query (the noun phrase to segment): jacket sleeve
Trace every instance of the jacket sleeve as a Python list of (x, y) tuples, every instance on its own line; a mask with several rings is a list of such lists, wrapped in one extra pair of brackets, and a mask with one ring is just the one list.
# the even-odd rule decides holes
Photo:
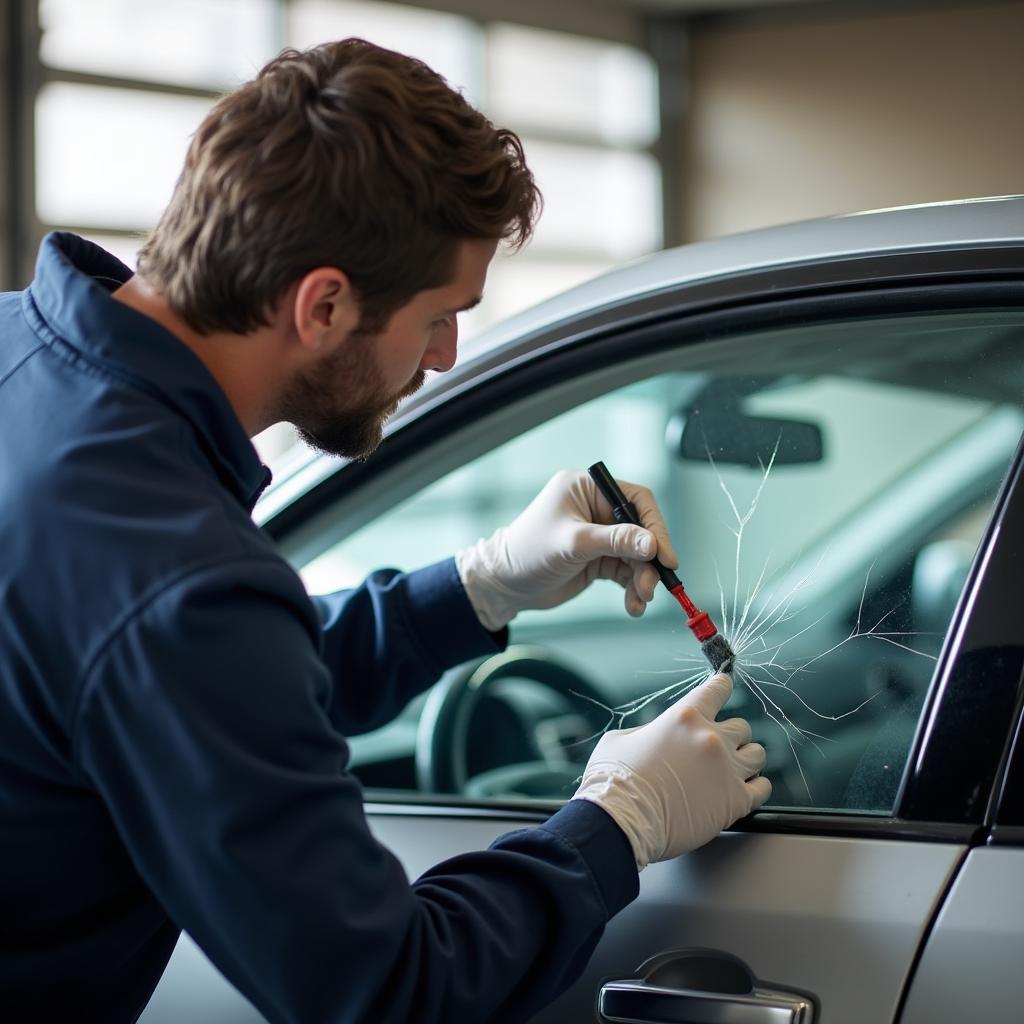
[(336, 727), (348, 736), (367, 731), (393, 719), (412, 698), (433, 684), (444, 671), (470, 659), (500, 652), (507, 643), (508, 629), (496, 634), (486, 631), (477, 618), (466, 595), (452, 558), (406, 575), (393, 569), (377, 570), (358, 588), (312, 599), (321, 619), (323, 660), (339, 684), (334, 688), (329, 713)]
[(188, 931), (225, 976), (273, 1022), (461, 1022), (525, 1020), (572, 983), (589, 956), (608, 918), (636, 895), (638, 878), (627, 839), (602, 810), (583, 801), (568, 805), (542, 826), (505, 835), (486, 851), (467, 852), (436, 867), (411, 884), (397, 859), (371, 836), (362, 808), (360, 785), (346, 770), (348, 747), (326, 713), (332, 682), (303, 614), (301, 588), (278, 566), (246, 563), (205, 570), (151, 597), (115, 634), (87, 670), (74, 723), (73, 752), (82, 776), (102, 797), (139, 873), (175, 923)]

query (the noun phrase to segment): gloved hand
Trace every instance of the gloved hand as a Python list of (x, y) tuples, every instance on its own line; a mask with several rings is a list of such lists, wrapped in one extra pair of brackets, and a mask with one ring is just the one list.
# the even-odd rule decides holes
[(756, 775), (765, 765), (766, 753), (762, 745), (751, 741), (751, 728), (743, 718), (733, 718), (720, 723), (714, 720), (733, 690), (730, 676), (720, 673), (695, 688), (647, 725), (606, 733), (599, 741), (585, 769), (582, 783), (573, 798), (597, 803), (616, 821), (631, 843), (639, 870), (652, 862), (668, 859), (703, 845), (735, 821), (760, 806), (772, 794), (769, 780)]
[(500, 528), (490, 537), (456, 554), (456, 566), (471, 603), (485, 628), (494, 632), (510, 622), (521, 609), (548, 609), (571, 599), (596, 579), (613, 579), (625, 588), (625, 609), (635, 617), (642, 615), (660, 579), (650, 561), (656, 554), (670, 569), (679, 565), (660, 511), (649, 489), (619, 480), (626, 497), (634, 504), (643, 527), (615, 523), (610, 507), (587, 473), (564, 470), (555, 475), (523, 513), (508, 526)]

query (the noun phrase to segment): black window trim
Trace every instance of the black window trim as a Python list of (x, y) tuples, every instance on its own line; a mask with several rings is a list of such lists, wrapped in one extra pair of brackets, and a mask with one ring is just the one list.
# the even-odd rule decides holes
[(1018, 692), (1017, 702), (1013, 718), (1015, 725), (1007, 747), (1003, 769), (1000, 773), (998, 788), (993, 795), (991, 818), (994, 822), (987, 841), (994, 845), (1024, 845), (1024, 682)]

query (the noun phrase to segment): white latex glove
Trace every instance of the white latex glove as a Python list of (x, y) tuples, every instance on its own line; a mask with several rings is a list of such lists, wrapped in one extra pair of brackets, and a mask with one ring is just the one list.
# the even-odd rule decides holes
[(610, 507), (587, 473), (565, 470), (556, 474), (527, 508), (511, 524), (456, 554), (456, 565), (470, 601), (484, 627), (494, 632), (510, 622), (520, 610), (552, 608), (577, 595), (596, 579), (613, 579), (625, 588), (625, 609), (635, 617), (642, 615), (660, 579), (649, 560), (656, 555), (671, 569), (679, 565), (661, 513), (649, 489), (619, 480), (620, 485), (645, 527), (615, 523)]
[(733, 690), (730, 676), (720, 673), (698, 686), (648, 724), (635, 728), (607, 732), (599, 741), (585, 769), (582, 783), (573, 798), (597, 803), (616, 821), (631, 843), (639, 870), (652, 862), (668, 859), (703, 845), (735, 821), (760, 806), (771, 795), (771, 782), (757, 774), (765, 765), (766, 753), (762, 745), (751, 741), (751, 727), (743, 718), (733, 718), (720, 723), (714, 720)]

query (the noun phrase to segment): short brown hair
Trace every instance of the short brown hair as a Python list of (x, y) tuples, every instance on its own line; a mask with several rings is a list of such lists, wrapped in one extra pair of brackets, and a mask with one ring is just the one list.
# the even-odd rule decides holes
[(541, 199), (515, 132), (497, 128), (423, 62), (353, 38), (303, 51), (285, 50), (262, 69), (256, 78), (220, 99), (196, 131), (170, 203), (139, 254), (139, 270), (193, 330), (245, 333), (268, 323), (268, 315), (290, 285), (317, 266), (335, 266), (349, 275), (361, 304), (362, 329), (375, 330), (418, 292), (450, 282), (460, 240), (498, 238), (519, 247), (530, 237)]

